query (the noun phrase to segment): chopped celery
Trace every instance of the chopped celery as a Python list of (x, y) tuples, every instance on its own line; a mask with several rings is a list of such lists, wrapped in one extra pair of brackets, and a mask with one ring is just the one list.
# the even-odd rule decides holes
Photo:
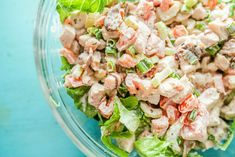
[(145, 58), (139, 62), (136, 66), (138, 70), (142, 73), (146, 73), (152, 69), (154, 65), (153, 64), (149, 59)]
[(166, 24), (162, 22), (158, 22), (156, 25), (157, 29), (158, 29), (160, 38), (163, 40), (165, 40), (168, 36), (168, 29), (166, 25), (164, 25)]
[(234, 34), (235, 32), (235, 22), (234, 21), (229, 25), (227, 26), (227, 30), (229, 33), (230, 34)]
[(192, 65), (194, 65), (199, 61), (197, 56), (190, 51), (189, 51), (185, 54), (184, 58)]
[(154, 57), (149, 58), (152, 63), (155, 64), (159, 62), (159, 58), (156, 56), (152, 56)]
[(167, 67), (165, 69), (160, 72), (155, 74), (154, 78), (152, 80), (152, 84), (155, 88), (159, 86), (162, 81), (169, 77), (172, 73), (173, 72), (171, 68)]
[(191, 8), (195, 6), (198, 2), (198, 0), (184, 0), (184, 4), (189, 8)]
[(134, 16), (130, 16), (125, 19), (125, 24), (129, 27), (133, 28), (134, 29), (138, 29), (138, 23), (136, 21)]
[(176, 50), (172, 48), (165, 48), (165, 55), (169, 55), (167, 56), (174, 55), (176, 52)]
[(206, 52), (207, 51), (209, 55), (214, 57), (218, 52), (221, 48), (220, 48), (218, 44), (214, 45), (210, 47), (206, 48)]
[(192, 9), (188, 7), (184, 4), (183, 6), (182, 4), (181, 11), (181, 12), (185, 13), (189, 13), (191, 10)]

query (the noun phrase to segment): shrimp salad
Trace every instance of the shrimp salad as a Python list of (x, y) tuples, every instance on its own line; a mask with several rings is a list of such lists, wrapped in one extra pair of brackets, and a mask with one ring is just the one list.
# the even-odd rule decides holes
[(225, 150), (232, 141), (235, 128), (235, 82), (235, 0), (137, 0), (133, 1), (91, 0), (58, 0), (57, 7), (63, 26), (63, 31), (60, 38), (63, 47), (60, 51), (62, 62), (62, 70), (66, 71), (64, 77), (64, 86), (69, 94), (74, 100), (75, 106), (89, 117), (97, 119), (101, 128), (101, 140), (105, 146), (117, 155), (123, 157), (133, 154), (137, 154), (142, 157), (175, 157), (200, 156), (196, 150), (207, 150), (213, 148)]

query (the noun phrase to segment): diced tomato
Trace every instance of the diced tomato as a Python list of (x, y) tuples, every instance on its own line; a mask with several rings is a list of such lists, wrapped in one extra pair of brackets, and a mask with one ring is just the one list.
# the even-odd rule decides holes
[(198, 102), (199, 103), (197, 98), (192, 94), (189, 94), (183, 102), (184, 103), (182, 103), (178, 106), (178, 110), (182, 113), (190, 112), (191, 111), (198, 106)]
[(216, 6), (218, 2), (218, 0), (208, 0), (207, 6), (212, 10), (213, 8), (214, 10), (215, 5)]

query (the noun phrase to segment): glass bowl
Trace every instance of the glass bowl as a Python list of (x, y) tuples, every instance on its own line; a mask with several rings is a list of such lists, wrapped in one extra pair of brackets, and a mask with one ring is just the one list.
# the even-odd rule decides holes
[[(73, 101), (67, 94), (63, 86), (63, 81), (62, 77), (63, 73), (60, 69), (61, 63), (59, 52), (59, 49), (62, 47), (60, 43), (59, 38), (61, 31), (61, 26), (60, 22), (59, 17), (56, 11), (56, 0), (41, 0), (39, 4), (38, 12), (36, 21), (35, 25), (34, 40), (34, 46), (35, 60), (37, 68), (39, 80), (40, 80), (42, 89), (50, 107), (56, 118), (58, 122), (77, 147), (87, 156), (92, 157), (117, 156), (110, 151), (101, 143), (100, 136), (100, 129), (97, 121), (88, 118), (74, 106)], [(201, 154), (207, 157), (213, 156), (214, 157), (235, 157), (235, 150), (232, 149), (235, 148), (235, 140), (225, 152), (217, 150), (218, 151), (213, 150), (207, 151)], [(129, 155), (133, 157), (138, 156), (135, 152)]]

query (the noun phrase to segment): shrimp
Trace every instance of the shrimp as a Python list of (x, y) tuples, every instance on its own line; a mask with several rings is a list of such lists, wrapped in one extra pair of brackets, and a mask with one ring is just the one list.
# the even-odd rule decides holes
[(70, 64), (75, 64), (77, 60), (78, 57), (76, 56), (74, 52), (68, 49), (64, 48), (62, 50), (61, 48), (60, 54), (65, 57)]
[(226, 75), (223, 79), (223, 80), (225, 87), (227, 87), (229, 89), (235, 89), (235, 75)]
[(160, 5), (160, 9), (164, 12), (168, 10), (169, 10), (171, 3), (172, 5), (172, 0), (162, 0), (161, 4)]
[(150, 56), (153, 55), (157, 55), (159, 57), (163, 58), (165, 55), (164, 51), (165, 47), (165, 42), (158, 37), (158, 36), (153, 33), (151, 33), (151, 34), (147, 41), (147, 45), (145, 53)]
[(146, 117), (155, 118), (160, 118), (162, 115), (162, 110), (158, 108), (155, 108), (148, 104), (144, 102), (141, 102), (140, 105), (141, 110), (143, 111)]
[(60, 36), (60, 40), (62, 44), (64, 47), (69, 49), (69, 47), (70, 49), (72, 45), (74, 40), (75, 40), (76, 34), (76, 32), (74, 28), (68, 25), (65, 25), (63, 29), (62, 35)]
[(178, 25), (174, 27), (173, 30), (173, 34), (175, 38), (177, 38), (183, 36), (188, 35), (188, 32), (184, 25)]
[(111, 98), (111, 99), (107, 101), (105, 96), (104, 98), (103, 96), (103, 99), (102, 99), (100, 104), (99, 105), (98, 109), (100, 113), (104, 118), (109, 119), (112, 114), (114, 110), (114, 98)]
[(178, 106), (178, 110), (182, 113), (186, 113), (191, 111), (196, 108), (197, 108), (199, 102), (197, 98), (192, 94), (189, 94), (183, 102)]
[[(181, 130), (181, 135), (183, 139), (188, 140), (196, 140), (202, 142), (206, 141), (208, 137), (207, 130), (209, 114), (207, 110), (203, 105), (199, 104), (198, 107), (198, 113), (194, 121), (187, 123), (189, 124), (184, 125), (182, 129)], [(184, 119), (187, 121), (188, 116)]]
[(170, 78), (164, 81), (164, 82), (160, 84), (159, 88), (159, 92), (161, 95), (170, 98), (168, 97), (172, 97), (174, 96), (183, 90), (184, 88), (183, 84), (180, 81), (180, 80), (172, 78)]
[(122, 76), (120, 74), (116, 73), (111, 73), (111, 74), (107, 76), (104, 80), (104, 86), (107, 90), (111, 91), (117, 89), (118, 89), (118, 88), (120, 85), (122, 81)]
[(98, 83), (96, 83), (92, 85), (88, 93), (88, 103), (97, 108), (98, 108), (98, 107), (102, 101), (102, 100), (105, 96), (106, 92), (106, 90), (104, 86)]
[(136, 11), (137, 9), (137, 15), (144, 19), (145, 20), (149, 19), (150, 15), (151, 15), (151, 11), (154, 9), (153, 4), (153, 2), (149, 2), (144, 0), (141, 0), (139, 4), (138, 5)]
[(125, 27), (121, 30), (121, 34), (119, 39), (116, 45), (116, 46), (119, 51), (123, 51), (125, 50), (133, 44), (134, 44), (134, 43), (136, 39), (136, 32), (133, 28), (124, 26)]
[(152, 133), (157, 135), (159, 137), (165, 136), (164, 135), (166, 132), (169, 126), (168, 118), (165, 116), (160, 117), (162, 118), (157, 119), (153, 119), (151, 122), (151, 127)]
[(119, 64), (121, 66), (125, 68), (130, 68), (135, 67), (137, 63), (134, 58), (133, 58), (128, 54), (124, 54), (118, 59), (117, 64)]
[(169, 124), (171, 125), (175, 123), (177, 121), (181, 114), (178, 110), (177, 108), (172, 105), (168, 105), (166, 108), (166, 114), (169, 120)]
[(75, 88), (80, 87), (84, 85), (81, 79), (82, 78), (77, 78), (73, 77), (70, 73), (70, 75), (66, 75), (65, 77), (65, 81), (64, 86), (68, 88)]

